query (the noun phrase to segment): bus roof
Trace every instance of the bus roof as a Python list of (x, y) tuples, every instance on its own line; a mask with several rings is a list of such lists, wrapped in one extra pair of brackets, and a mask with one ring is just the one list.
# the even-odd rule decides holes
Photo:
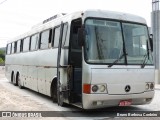
[(143, 18), (139, 16), (127, 13), (117, 12), (113, 11), (101, 10), (88, 10), (84, 11), (84, 13), (85, 18), (87, 17), (91, 17), (104, 18), (113, 19), (125, 21), (134, 22), (145, 24), (146, 24), (146, 20)]
[[(135, 22), (139, 23), (146, 24), (146, 23), (145, 19), (139, 16), (131, 14), (126, 13), (118, 12), (103, 10), (83, 10), (85, 11), (80, 11), (69, 14), (65, 14), (59, 15), (59, 14), (52, 16), (54, 17), (49, 18), (34, 26), (32, 28), (30, 31), (17, 37), (13, 39), (8, 41), (8, 43), (10, 43), (14, 41), (22, 39), (28, 36), (32, 35), (36, 33), (44, 30), (47, 29), (51, 28), (61, 23), (61, 21), (68, 22), (72, 21), (74, 19), (80, 18), (80, 17), (84, 20), (89, 17), (96, 18), (100, 18), (113, 19), (118, 20), (131, 22)], [(58, 17), (55, 17), (56, 16)]]

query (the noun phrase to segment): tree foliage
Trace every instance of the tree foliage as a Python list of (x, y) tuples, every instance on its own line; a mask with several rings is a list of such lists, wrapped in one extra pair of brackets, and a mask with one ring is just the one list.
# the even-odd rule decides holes
[(5, 51), (1, 50), (0, 51), (0, 64), (4, 64), (5, 58)]
[(0, 63), (3, 63), (4, 62), (2, 58), (0, 58)]

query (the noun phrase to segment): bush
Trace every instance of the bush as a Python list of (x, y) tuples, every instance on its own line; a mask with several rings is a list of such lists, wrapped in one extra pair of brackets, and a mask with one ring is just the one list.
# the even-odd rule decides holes
[(1, 57), (0, 59), (0, 65), (3, 65), (4, 63), (4, 61)]
[(1, 57), (4, 62), (5, 60), (5, 51), (1, 50), (0, 51), (0, 59)]

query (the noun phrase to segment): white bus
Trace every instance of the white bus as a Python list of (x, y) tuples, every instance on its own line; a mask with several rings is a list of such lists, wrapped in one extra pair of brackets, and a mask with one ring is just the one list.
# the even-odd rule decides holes
[(100, 10), (87, 10), (68, 14), (59, 14), (52, 17), (35, 26), (28, 32), (8, 42), (6, 53), (6, 76), (14, 85), (18, 85), (20, 88), (25, 87), (46, 95), (52, 97), (53, 101), (58, 103), (58, 105), (71, 104), (86, 109), (93, 109), (114, 106), (119, 106), (138, 105), (147, 104), (151, 102), (154, 96), (154, 88), (155, 68), (153, 64), (152, 47), (152, 40), (149, 36), (148, 32), (148, 28), (144, 19), (138, 16), (124, 13), (115, 12)]

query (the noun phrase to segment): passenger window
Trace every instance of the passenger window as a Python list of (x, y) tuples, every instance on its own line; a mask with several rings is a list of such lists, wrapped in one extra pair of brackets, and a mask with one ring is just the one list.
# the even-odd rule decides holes
[(55, 28), (54, 33), (54, 47), (58, 47), (60, 34), (60, 26), (59, 26)]
[(20, 52), (24, 51), (23, 50), (23, 40), (24, 39), (20, 40)]
[(68, 23), (65, 23), (63, 29), (62, 42), (62, 46), (64, 46), (66, 39), (68, 27)]
[(23, 44), (23, 52), (29, 51), (30, 39), (30, 37), (28, 37), (24, 39)]
[(31, 39), (31, 46), (30, 50), (37, 50), (38, 46), (39, 34), (36, 34), (32, 36)]
[(14, 44), (14, 53), (18, 52), (17, 51), (17, 40)]
[(14, 51), (14, 41), (12, 44), (12, 48), (11, 52), (13, 55)]
[(11, 44), (8, 44), (7, 49), (7, 54), (11, 54)]
[(51, 43), (51, 38), (52, 30), (51, 29), (46, 31), (45, 31), (41, 33), (41, 40), (40, 45), (40, 49), (45, 49), (49, 47)]
[(17, 43), (17, 53), (21, 52), (20, 51), (20, 41), (21, 43), (20, 39)]

